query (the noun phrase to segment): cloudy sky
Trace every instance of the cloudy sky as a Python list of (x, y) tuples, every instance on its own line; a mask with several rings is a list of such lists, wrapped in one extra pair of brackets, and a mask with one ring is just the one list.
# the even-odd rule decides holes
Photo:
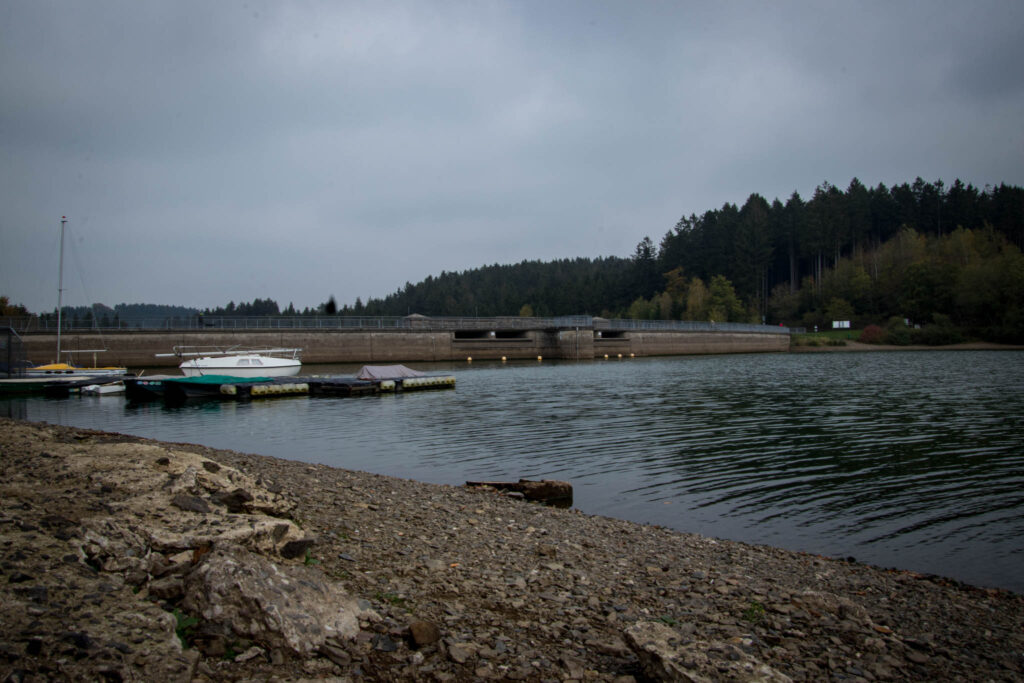
[(0, 0), (0, 293), (36, 312), (55, 307), (60, 217), (68, 216), (64, 303), (154, 303), (209, 307), (266, 297), (302, 309), (334, 296), (341, 304), (383, 296), (432, 274), (531, 259), (630, 255), (645, 234), (657, 241), (681, 216), (744, 201), (751, 192), (785, 200), (795, 189), (807, 199), (824, 180), (845, 188), (853, 176), (870, 185), (929, 180), (1024, 185), (1024, 2), (919, 2), (492, 0), (381, 2), (92, 1)]

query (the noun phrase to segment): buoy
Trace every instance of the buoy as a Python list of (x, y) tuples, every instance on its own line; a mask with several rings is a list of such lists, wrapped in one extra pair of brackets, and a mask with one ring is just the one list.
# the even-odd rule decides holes
[(604, 359), (608, 359), (609, 358), (608, 354), (604, 354)]
[(635, 354), (634, 353), (630, 353), (629, 356), (630, 358), (634, 358), (635, 356)]
[(618, 358), (622, 359), (620, 358), (622, 358), (622, 354), (620, 352), (618, 355)]
[(542, 356), (538, 355), (537, 358), (538, 361), (542, 361)]
[(506, 362), (507, 360), (506, 356), (502, 356), (501, 359), (502, 362)]
[(467, 362), (469, 362), (471, 363), (473, 359), (472, 358), (470, 355), (468, 358), (467, 356)]

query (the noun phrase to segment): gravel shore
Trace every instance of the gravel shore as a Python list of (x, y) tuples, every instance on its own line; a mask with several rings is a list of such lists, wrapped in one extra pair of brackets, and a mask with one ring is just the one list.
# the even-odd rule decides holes
[[(434, 485), (300, 462), (73, 428), (0, 419), (0, 680), (302, 680), (306, 679), (467, 681), (794, 680), (1024, 680), (1024, 597), (1011, 592), (977, 588), (940, 578), (694, 535), (525, 502), (493, 491)], [(313, 627), (297, 640), (216, 619), (225, 609), (195, 596), (202, 575), (234, 542), (266, 572), (288, 571), (293, 583), (351, 595), (351, 630), (318, 640)], [(262, 611), (275, 613), (279, 606), (260, 603)], [(240, 542), (237, 528), (252, 531)]]

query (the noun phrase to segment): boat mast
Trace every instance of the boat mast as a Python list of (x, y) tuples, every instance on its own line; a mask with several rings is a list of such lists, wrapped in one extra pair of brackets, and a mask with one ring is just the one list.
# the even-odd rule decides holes
[(60, 362), (61, 341), (61, 321), (62, 295), (63, 263), (64, 243), (65, 225), (67, 221), (66, 216), (62, 216), (61, 222), (60, 245), (59, 267), (58, 290), (58, 303), (57, 308), (58, 312), (57, 345), (57, 352), (55, 362)]

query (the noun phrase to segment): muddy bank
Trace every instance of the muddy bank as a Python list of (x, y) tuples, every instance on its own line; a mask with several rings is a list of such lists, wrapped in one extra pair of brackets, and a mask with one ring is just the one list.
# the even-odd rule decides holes
[(496, 493), (421, 483), (297, 462), (87, 430), (0, 419), (0, 680), (433, 680), (1024, 680), (1024, 598), (1018, 594), (972, 587), (943, 579), (692, 535), (523, 502)]

